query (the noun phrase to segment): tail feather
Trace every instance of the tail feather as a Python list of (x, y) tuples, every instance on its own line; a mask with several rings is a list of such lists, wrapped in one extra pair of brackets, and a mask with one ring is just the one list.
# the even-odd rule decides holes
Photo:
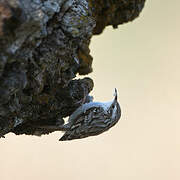
[(75, 139), (74, 137), (73, 139), (73, 137), (69, 131), (66, 131), (64, 135), (58, 140), (61, 141), (65, 141)]

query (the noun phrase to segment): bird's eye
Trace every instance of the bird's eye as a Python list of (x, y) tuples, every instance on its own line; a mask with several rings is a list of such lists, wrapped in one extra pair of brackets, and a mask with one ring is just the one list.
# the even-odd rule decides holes
[(115, 106), (114, 107), (114, 103), (112, 106), (113, 110)]

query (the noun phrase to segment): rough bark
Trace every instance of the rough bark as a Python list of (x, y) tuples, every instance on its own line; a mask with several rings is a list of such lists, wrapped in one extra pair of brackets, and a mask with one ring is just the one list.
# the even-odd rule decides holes
[(2, 136), (10, 132), (17, 134), (40, 135), (52, 132), (38, 128), (41, 126), (60, 124), (64, 123), (63, 118), (71, 115), (74, 110), (90, 99), (88, 95), (93, 88), (93, 80), (89, 78), (75, 80), (76, 74), (85, 75), (92, 72), (92, 62), (93, 58), (90, 54), (89, 46), (91, 37), (96, 34), (100, 34), (106, 26), (111, 25), (116, 29), (119, 25), (133, 20), (138, 16), (144, 6), (145, 0), (0, 0), (0, 134)]

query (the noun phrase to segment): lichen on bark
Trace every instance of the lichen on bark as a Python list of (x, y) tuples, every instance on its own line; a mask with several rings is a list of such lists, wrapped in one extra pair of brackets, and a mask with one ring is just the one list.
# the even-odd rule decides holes
[(2, 136), (10, 132), (17, 134), (38, 135), (46, 134), (52, 132), (38, 128), (41, 126), (47, 125), (64, 124), (63, 118), (71, 115), (74, 110), (89, 100), (89, 94), (93, 88), (93, 80), (89, 78), (75, 79), (76, 75), (85, 75), (92, 72), (92, 58), (89, 48), (91, 37), (96, 34), (100, 34), (106, 26), (111, 25), (115, 28), (120, 24), (134, 20), (139, 14), (144, 6), (145, 0), (50, 0), (1, 0), (0, 3), (0, 135)]

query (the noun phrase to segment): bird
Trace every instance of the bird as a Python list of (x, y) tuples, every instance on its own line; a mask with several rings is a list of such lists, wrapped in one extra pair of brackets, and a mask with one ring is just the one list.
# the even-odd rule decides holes
[(61, 125), (58, 129), (65, 131), (64, 135), (58, 140), (61, 141), (65, 141), (85, 138), (91, 136), (95, 136), (105, 132), (115, 125), (119, 120), (121, 116), (121, 109), (117, 99), (117, 90), (115, 89), (114, 97), (113, 101), (101, 103), (103, 102), (92, 102), (86, 103), (82, 105), (71, 114), (68, 120), (67, 124)]
[(57, 123), (53, 125), (38, 126), (39, 129), (54, 131), (63, 131), (65, 132), (63, 136), (58, 140), (61, 141), (65, 141), (79, 139), (85, 138), (91, 136), (95, 136), (105, 132), (115, 125), (119, 120), (121, 116), (121, 109), (117, 99), (117, 91), (115, 87), (114, 99), (112, 101), (108, 102), (92, 102), (93, 98), (89, 95), (89, 100), (84, 104), (83, 104), (79, 107), (70, 115), (67, 123), (61, 124)]

